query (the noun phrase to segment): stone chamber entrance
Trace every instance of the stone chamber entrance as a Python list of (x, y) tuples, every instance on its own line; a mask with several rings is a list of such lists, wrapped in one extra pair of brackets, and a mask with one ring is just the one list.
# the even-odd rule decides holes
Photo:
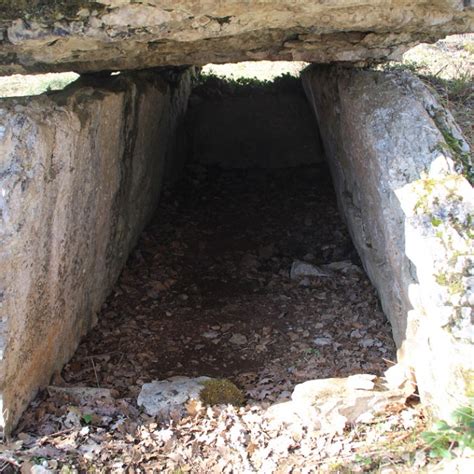
[(227, 378), (244, 389), (248, 401), (282, 401), (288, 399), (295, 385), (304, 380), (352, 375), (360, 372), (380, 375), (396, 360), (395, 347), (389, 326), (339, 213), (328, 167), (323, 161), (323, 147), (299, 78), (285, 78), (273, 84), (234, 86), (212, 79), (197, 87), (191, 96), (184, 135), (177, 140), (186, 146), (187, 161), (182, 176), (164, 192), (151, 224), (144, 230), (118, 282), (98, 316), (98, 325), (86, 336), (61, 376), (69, 384), (117, 389), (122, 397), (137, 398), (143, 383), (179, 375)]
[[(418, 43), (472, 30), (474, 10), (469, 0), (394, 0), (388, 10), (380, 0), (324, 2), (93, 1), (6, 1), (0, 15), (0, 76), (74, 71), (78, 80), (23, 97), (0, 95), (0, 431), (0, 470), (30, 472), (314, 472), (344, 472), (345, 463), (358, 472), (388, 466), (428, 466), (428, 449), (419, 436), (429, 418), (455, 422), (460, 411), (472, 414), (474, 347), (472, 343), (474, 178), (470, 145), (447, 106), (420, 74), (390, 63)], [(297, 77), (281, 76), (271, 82), (221, 79), (200, 73), (202, 65), (262, 61), (306, 61), (307, 66)], [(442, 54), (462, 60), (473, 45), (444, 44)], [(403, 452), (408, 431), (414, 436), (408, 459)], [(216, 379), (229, 404), (212, 392)], [(460, 116), (470, 134), (468, 105)]]
[[(467, 384), (467, 376), (447, 372), (441, 377), (434, 373), (441, 363), (465, 365), (464, 326), (456, 311), (449, 326), (459, 343), (445, 346), (451, 357), (433, 362), (421, 357), (435, 338), (446, 336), (444, 327), (426, 327), (413, 308), (425, 313), (429, 308), (423, 296), (436, 294), (422, 275), (441, 246), (427, 244), (426, 234), (444, 240), (433, 220), (445, 212), (459, 217), (443, 226), (449, 241), (457, 233), (469, 204), (467, 181), (456, 172), (451, 160), (458, 159), (438, 145), (447, 132), (463, 140), (451, 117), (412, 75), (313, 65), (299, 77), (281, 76), (271, 82), (225, 80), (181, 68), (82, 77), (62, 90), (27, 99), (4, 99), (4, 133), (12, 165), (3, 186), (6, 196), (23, 193), (19, 208), (6, 206), (11, 268), (17, 269), (29, 261), (27, 276), (18, 270), (10, 274), (26, 312), (12, 312), (4, 389), (6, 427), (25, 444), (26, 453), (66, 460), (68, 451), (47, 440), (73, 432), (71, 441), (82, 467), (103, 450), (96, 441), (157, 428), (166, 445), (167, 422), (181, 430), (194, 429), (185, 415), (191, 415), (214, 433), (212, 416), (236, 418), (231, 404), (221, 413), (189, 405), (187, 387), (203, 376), (233, 384), (248, 431), (266, 426), (285, 447), (276, 457), (286, 458), (293, 444), (321, 442), (345, 443), (331, 436), (370, 413), (400, 413), (401, 407), (422, 400), (434, 410), (440, 410), (440, 400), (460, 401), (433, 383)], [(174, 459), (166, 448), (157, 458), (147, 458), (148, 467), (180, 466), (189, 453)], [(262, 457), (268, 448), (263, 440), (254, 460), (223, 461), (273, 469)], [(131, 454), (118, 455), (119, 442), (108, 454), (134, 464)], [(307, 458), (297, 450), (291, 461), (304, 466)], [(286, 442), (288, 426), (297, 431), (296, 440)], [(417, 108), (413, 123), (405, 117), (408, 108)], [(20, 291), (26, 280), (34, 290), (31, 294)], [(446, 273), (448, 292), (456, 273)], [(412, 149), (415, 135), (423, 150)], [(173, 449), (184, 449), (173, 435)], [(446, 198), (446, 188), (461, 198)], [(20, 304), (6, 299), (9, 309)], [(417, 287), (421, 303), (412, 296)], [(22, 367), (30, 376), (18, 376)], [(416, 254), (422, 244), (426, 253)], [(38, 215), (43, 223), (38, 233)]]

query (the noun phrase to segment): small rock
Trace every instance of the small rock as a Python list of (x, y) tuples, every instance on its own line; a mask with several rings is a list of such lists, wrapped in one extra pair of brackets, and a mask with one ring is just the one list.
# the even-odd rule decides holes
[(374, 339), (368, 338), (363, 338), (359, 343), (359, 345), (365, 348), (373, 346), (375, 342)]
[(314, 343), (319, 346), (323, 346), (332, 344), (332, 338), (328, 337), (318, 337), (314, 339)]
[(203, 376), (195, 378), (180, 376), (176, 376), (160, 381), (154, 381), (143, 385), (137, 400), (137, 404), (143, 407), (146, 413), (150, 416), (158, 416), (162, 418), (166, 418), (173, 414), (177, 414), (180, 416), (185, 416), (186, 412), (185, 404), (191, 399), (199, 400), (200, 391), (204, 388), (203, 383), (211, 378)]
[(239, 345), (243, 345), (247, 343), (247, 339), (246, 336), (243, 335), (235, 332), (229, 341), (230, 342), (233, 344)]
[(325, 271), (318, 267), (314, 265), (304, 262), (298, 260), (292, 263), (290, 274), (290, 278), (293, 280), (299, 279), (305, 277), (330, 277), (331, 275), (329, 272)]
[(219, 333), (215, 331), (211, 330), (212, 331), (208, 331), (202, 334), (202, 337), (209, 339), (214, 339), (218, 337), (219, 335)]
[(90, 432), (90, 427), (88, 426), (86, 426), (82, 428), (79, 433), (81, 436), (85, 436), (89, 434)]
[(29, 472), (32, 474), (51, 474), (53, 471), (43, 466), (39, 465), (33, 465), (30, 470)]

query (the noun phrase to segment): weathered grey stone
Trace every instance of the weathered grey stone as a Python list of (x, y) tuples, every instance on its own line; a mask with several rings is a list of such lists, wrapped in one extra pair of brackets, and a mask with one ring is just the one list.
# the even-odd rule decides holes
[(143, 407), (146, 413), (151, 416), (158, 416), (165, 419), (171, 415), (183, 416), (186, 412), (186, 403), (192, 400), (199, 401), (200, 393), (204, 387), (203, 383), (211, 379), (205, 376), (194, 378), (183, 376), (177, 376), (167, 379), (144, 384), (141, 390), (137, 400), (138, 405)]
[(47, 385), (52, 374), (63, 366), (73, 353), (81, 337), (93, 326), (95, 316), (112, 287), (130, 251), (157, 204), (167, 155), (179, 117), (184, 113), (190, 86), (189, 73), (185, 74), (177, 86), (171, 86), (158, 76), (143, 73), (94, 83), (94, 88), (84, 82), (72, 85), (63, 92), (26, 99), (6, 99), (0, 101), (0, 260), (1, 361), (0, 390), (3, 403), (1, 425), (11, 428), (38, 388)]
[(469, 148), (451, 117), (419, 79), (410, 74), (383, 73), (321, 66), (307, 71), (304, 76), (305, 89), (316, 114), (333, 178), (340, 208), (346, 220), (353, 240), (369, 276), (379, 293), (384, 311), (390, 320), (398, 350), (399, 361), (414, 369), (422, 400), (442, 417), (448, 417), (456, 406), (468, 403), (468, 397), (472, 395), (472, 379), (474, 372), (474, 349), (472, 333), (469, 278), (473, 261), (472, 216), (474, 212), (474, 190), (459, 172), (462, 160), (469, 161)]
[(432, 41), (448, 34), (473, 31), (473, 10), (462, 0), (392, 0), (388, 8), (386, 0), (291, 1), (287, 0), (226, 1), (204, 0), (98, 0), (91, 2), (84, 0), (39, 2), (26, 0), (4, 0), (0, 24), (0, 74), (23, 72), (66, 71), (123, 70), (168, 65), (219, 63), (266, 59), (277, 60), (301, 60), (311, 62), (362, 62), (375, 59), (394, 59), (410, 47), (422, 41)]
[(312, 264), (297, 260), (292, 263), (290, 271), (290, 278), (293, 280), (299, 279), (305, 277), (330, 277), (333, 273), (329, 270), (324, 270), (317, 266)]

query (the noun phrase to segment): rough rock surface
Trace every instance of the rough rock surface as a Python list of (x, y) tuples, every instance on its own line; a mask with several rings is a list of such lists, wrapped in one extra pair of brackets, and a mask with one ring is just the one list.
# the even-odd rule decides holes
[(376, 414), (385, 412), (390, 404), (392, 408), (397, 404), (403, 406), (406, 400), (414, 391), (414, 386), (410, 384), (397, 388), (388, 389), (377, 380), (375, 376), (368, 374), (357, 374), (344, 378), (336, 378), (309, 380), (296, 386), (291, 396), (291, 401), (273, 405), (266, 411), (266, 418), (277, 424), (296, 425), (304, 424), (313, 430), (331, 433), (342, 433), (347, 424), (352, 424), (371, 421)]
[(318, 119), (340, 206), (367, 273), (378, 290), (384, 310), (391, 322), (400, 360), (414, 368), (422, 400), (442, 417), (448, 417), (454, 408), (467, 403), (466, 397), (471, 396), (474, 355), (472, 340), (472, 262), (474, 250), (472, 240), (472, 215), (474, 211), (474, 192), (465, 178), (458, 172), (462, 162), (470, 161), (469, 148), (450, 115), (420, 81), (410, 74), (389, 74), (321, 66), (306, 72), (304, 78), (305, 87)]
[(7, 0), (2, 3), (0, 26), (0, 75), (22, 72), (67, 71), (87, 72), (106, 69), (111, 70), (141, 69), (153, 66), (234, 62), (248, 60), (300, 60), (319, 63), (339, 61), (354, 62), (395, 58), (411, 46), (425, 40), (431, 41), (451, 33), (472, 31), (474, 15), (468, 0), (391, 0), (389, 7), (386, 0), (289, 1), (270, 2), (266, 0), (221, 2), (210, 0), (165, 0), (98, 0), (94, 2), (79, 0), (65, 2), (17, 0)]
[(186, 414), (186, 403), (192, 400), (199, 401), (200, 393), (204, 387), (203, 383), (212, 379), (205, 376), (193, 378), (182, 376), (176, 376), (165, 380), (149, 382), (143, 385), (137, 400), (138, 406), (142, 406), (147, 414), (151, 416), (158, 416), (162, 418), (168, 418), (174, 415), (180, 416)]
[(93, 324), (95, 316), (112, 287), (141, 231), (157, 204), (167, 154), (170, 148), (176, 123), (186, 107), (190, 81), (188, 72), (176, 88), (159, 77), (143, 73), (130, 76), (119, 76), (103, 85), (95, 80), (92, 88), (85, 82), (76, 84), (61, 92), (28, 99), (8, 99), (0, 101), (0, 277), (2, 371), (0, 385), (5, 418), (0, 425), (12, 426), (40, 386), (47, 385), (53, 372), (61, 368), (74, 352), (80, 339)]

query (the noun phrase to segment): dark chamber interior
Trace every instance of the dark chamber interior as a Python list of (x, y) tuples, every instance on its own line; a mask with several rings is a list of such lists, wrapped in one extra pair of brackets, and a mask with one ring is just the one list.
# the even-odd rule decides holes
[[(167, 186), (153, 220), (143, 233), (112, 294), (104, 306), (97, 326), (86, 336), (61, 375), (68, 384), (116, 388), (123, 397), (136, 397), (143, 383), (176, 375), (227, 377), (244, 389), (249, 400), (273, 401), (287, 398), (295, 384), (309, 379), (344, 376), (364, 372), (379, 374), (388, 367), (386, 361), (395, 359), (395, 349), (389, 325), (381, 310), (375, 291), (364, 272), (338, 210), (329, 172), (322, 159), (323, 153), (314, 119), (298, 80), (285, 80), (264, 86), (239, 86), (226, 84), (214, 79), (197, 87), (191, 97), (185, 134), (187, 162), (180, 178)], [(297, 259), (320, 266), (343, 261), (357, 265), (360, 270), (349, 265), (344, 271), (333, 270), (331, 277), (305, 277), (295, 280), (290, 278), (290, 268)]]

